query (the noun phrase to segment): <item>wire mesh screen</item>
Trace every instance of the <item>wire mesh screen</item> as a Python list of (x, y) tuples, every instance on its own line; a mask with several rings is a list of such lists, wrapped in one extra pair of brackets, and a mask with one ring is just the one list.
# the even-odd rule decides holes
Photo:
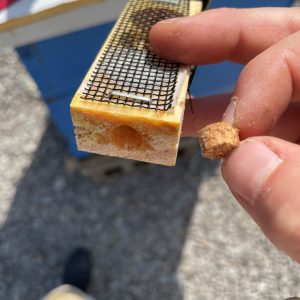
[(176, 1), (172, 0), (131, 0), (123, 14), (108, 44), (105, 48), (90, 77), (88, 82), (83, 90), (81, 98), (90, 101), (96, 101), (112, 103), (120, 105), (145, 108), (165, 111), (173, 107), (175, 89), (179, 73), (179, 65), (165, 60), (161, 59), (150, 50), (148, 38), (149, 31), (154, 24), (161, 20), (176, 17), (188, 15), (189, 11), (189, 0), (180, 0)]

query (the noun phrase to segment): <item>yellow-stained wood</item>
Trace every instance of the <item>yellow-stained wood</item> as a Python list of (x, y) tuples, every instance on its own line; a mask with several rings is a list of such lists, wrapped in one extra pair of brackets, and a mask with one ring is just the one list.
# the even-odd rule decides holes
[[(128, 14), (128, 10), (131, 3), (130, 1), (125, 8), (119, 19), (95, 60), (75, 95), (71, 104), (71, 112), (76, 135), (77, 144), (79, 149), (85, 151), (112, 156), (115, 156), (172, 166), (175, 165), (187, 92), (191, 70), (190, 66), (180, 66), (177, 82), (177, 91), (174, 95), (174, 105), (170, 108), (166, 110), (157, 110), (144, 107), (132, 107), (124, 105), (97, 101), (87, 100), (83, 95), (97, 65), (112, 42), (120, 25)], [(202, 2), (198, 1), (189, 1), (189, 15), (193, 15), (199, 13), (202, 9)]]

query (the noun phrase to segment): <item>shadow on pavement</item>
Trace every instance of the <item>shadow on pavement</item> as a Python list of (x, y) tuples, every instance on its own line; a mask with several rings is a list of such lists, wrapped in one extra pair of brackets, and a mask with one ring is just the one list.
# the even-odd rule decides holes
[(96, 183), (78, 173), (72, 174), (65, 169), (64, 162), (68, 155), (63, 142), (53, 127), (49, 126), (34, 157), (31, 165), (20, 182), (6, 221), (0, 230), (0, 252), (1, 268), (5, 268), (6, 276), (2, 282), (3, 287), (0, 291), (0, 299), (38, 299), (55, 286), (59, 285), (65, 259), (72, 249), (79, 245), (87, 247), (92, 251), (94, 258), (94, 270), (90, 293), (97, 299), (150, 299), (179, 300), (183, 298), (176, 276), (176, 272), (180, 261), (193, 208), (198, 198), (198, 189), (203, 179), (215, 171), (216, 165), (200, 159), (200, 152), (188, 157), (181, 157), (178, 162), (176, 168), (171, 168), (149, 165), (141, 166), (124, 176), (116, 176), (110, 180)]

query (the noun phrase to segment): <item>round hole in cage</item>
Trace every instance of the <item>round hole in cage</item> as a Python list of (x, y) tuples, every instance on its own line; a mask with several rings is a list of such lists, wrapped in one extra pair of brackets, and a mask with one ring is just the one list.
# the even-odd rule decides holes
[(119, 148), (125, 149), (128, 150), (137, 150), (141, 148), (143, 143), (143, 138), (141, 134), (135, 129), (130, 126), (126, 125), (121, 125), (116, 127), (115, 127), (112, 132), (112, 143)]

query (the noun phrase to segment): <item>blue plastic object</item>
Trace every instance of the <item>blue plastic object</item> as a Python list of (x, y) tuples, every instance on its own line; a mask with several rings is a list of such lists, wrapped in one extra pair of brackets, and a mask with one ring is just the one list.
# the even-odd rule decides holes
[[(16, 49), (22, 61), (37, 84), (49, 109), (50, 115), (52, 120), (60, 132), (67, 140), (71, 154), (77, 157), (83, 157), (87, 155), (86, 153), (77, 151), (74, 137), (74, 133), (69, 111), (69, 104), (75, 92), (112, 27), (114, 23), (108, 23), (96, 27), (70, 34), (50, 39), (22, 47)], [(227, 92), (231, 91), (242, 67), (243, 66), (226, 62), (219, 64), (199, 67), (195, 75), (191, 90), (192, 94), (202, 96), (211, 94)], [(257, 1), (251, 0), (213, 0), (211, 7), (239, 7), (270, 6), (290, 6), (293, 1), (289, 0), (261, 0)]]
[(83, 157), (88, 154), (78, 151), (76, 146), (73, 126), (71, 121), (69, 104), (72, 98), (95, 57), (110, 31), (114, 23), (109, 23), (103, 25), (74, 33), (50, 39), (22, 47), (16, 49), (23, 63), (35, 81), (49, 109), (50, 116), (60, 133), (64, 136), (68, 143), (69, 149), (71, 154), (77, 157)]

